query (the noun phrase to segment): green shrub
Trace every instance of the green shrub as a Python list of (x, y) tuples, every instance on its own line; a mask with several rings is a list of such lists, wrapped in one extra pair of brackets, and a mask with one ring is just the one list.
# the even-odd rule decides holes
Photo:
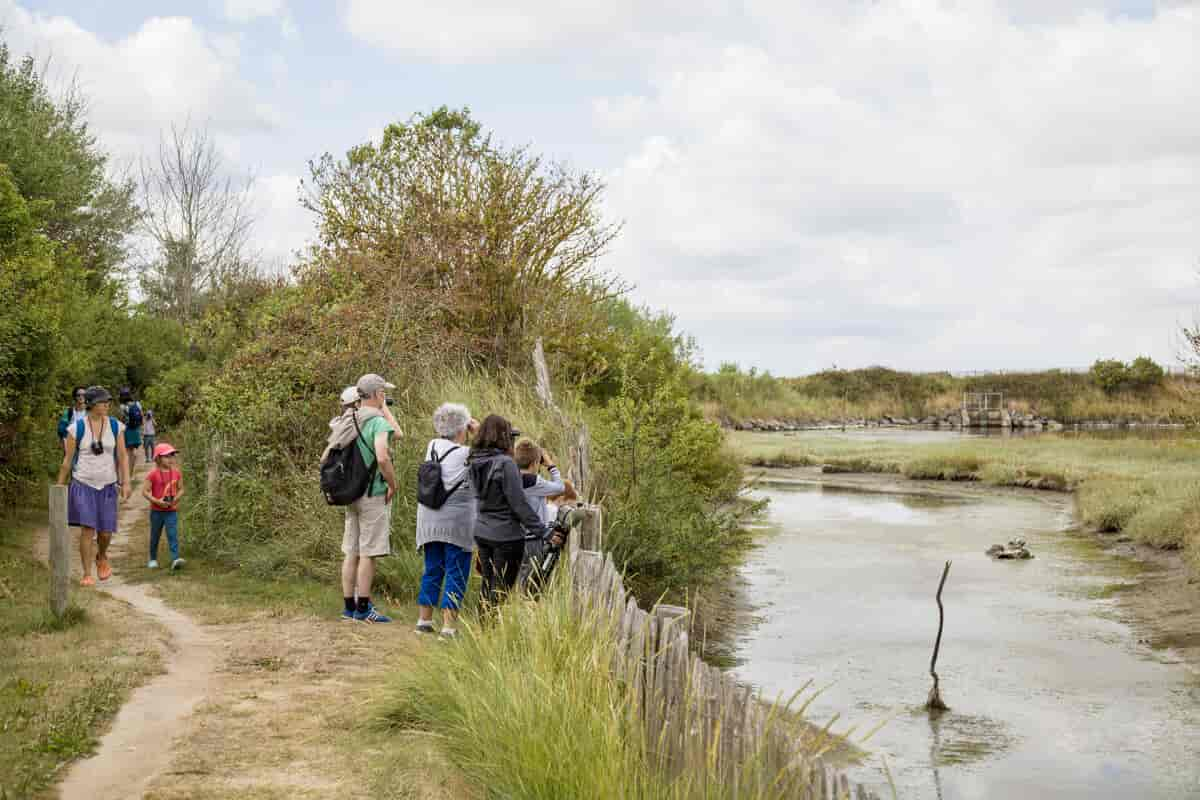
[(1150, 358), (1145, 356), (1140, 356), (1130, 363), (1127, 370), (1129, 383), (1135, 388), (1142, 390), (1161, 385), (1165, 377), (1165, 370)]

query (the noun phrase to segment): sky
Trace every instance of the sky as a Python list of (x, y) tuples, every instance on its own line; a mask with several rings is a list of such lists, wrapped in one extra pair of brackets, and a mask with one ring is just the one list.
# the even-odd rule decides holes
[(120, 0), (0, 0), (2, 36), (16, 54), (32, 53), (62, 85), (74, 79), (90, 99), (90, 123), (116, 164), (130, 164), (155, 149), (160, 131), (189, 120), (207, 125), (232, 169), (255, 175), (256, 242), (268, 264), (286, 265), (315, 229), (296, 199), (309, 160), (378, 137), (386, 124), (438, 106), (466, 107), (504, 143), (524, 146), (604, 179), (606, 217), (625, 226), (602, 264), (634, 285), (632, 300), (674, 313), (679, 328), (694, 337), (708, 368), (728, 361), (784, 375), (879, 364), (918, 371), (1085, 367), (1098, 358), (1150, 357), (1177, 364), (1179, 327), (1200, 315), (1200, 0), (687, 0), (438, 0)]

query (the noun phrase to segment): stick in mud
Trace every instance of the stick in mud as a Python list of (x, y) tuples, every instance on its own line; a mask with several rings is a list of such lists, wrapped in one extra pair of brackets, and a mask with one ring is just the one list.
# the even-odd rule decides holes
[(952, 562), (948, 560), (945, 564), (937, 592), (936, 597), (939, 613), (939, 624), (930, 666), (930, 674), (934, 680), (924, 708), (931, 711), (943, 711), (948, 709), (940, 696), (938, 676), (936, 672), (936, 666), (944, 624), (944, 608), (942, 602), (942, 593), (948, 574)]

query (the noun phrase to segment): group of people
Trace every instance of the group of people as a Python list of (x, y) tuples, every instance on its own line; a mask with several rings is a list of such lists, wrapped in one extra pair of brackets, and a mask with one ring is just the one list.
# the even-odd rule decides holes
[[(431, 418), (435, 435), (424, 449), (425, 462), (437, 465), (443, 489), (436, 501), (418, 499), (415, 540), (425, 559), (418, 600), (417, 632), (435, 634), (434, 608), (442, 609), (441, 637), (452, 638), (457, 634), (457, 616), (466, 593), (473, 560), (482, 577), (481, 599), (487, 608), (493, 608), (519, 584), (536, 581), (538, 559), (546, 549), (561, 546), (563, 537), (552, 524), (557, 504), (576, 499), (573, 487), (563, 478), (552, 454), (520, 435), (504, 417), (490, 414), (480, 424), (463, 404), (445, 403), (438, 407)], [(377, 374), (367, 374), (342, 392), (342, 414), (333, 419), (326, 453), (356, 441), (364, 460), (376, 473), (365, 494), (347, 507), (343, 535), (343, 618), (369, 622), (392, 622), (370, 602), (375, 559), (390, 554), (391, 500), (399, 489), (387, 446), (401, 431), (388, 406), (388, 392), (396, 387)]]
[(178, 503), (183, 494), (182, 476), (177, 461), (177, 450), (166, 442), (155, 444), (156, 432), (152, 411), (144, 411), (128, 389), (120, 390), (120, 415), (112, 415), (112, 396), (103, 386), (74, 389), (71, 406), (60, 415), (58, 432), (64, 454), (57, 478), (58, 485), (68, 485), (68, 526), (79, 528), (79, 550), (82, 566), (81, 586), (94, 586), (97, 579), (104, 582), (113, 575), (107, 551), (117, 528), (118, 503), (129, 499), (132, 491), (131, 476), (133, 464), (144, 447), (147, 461), (154, 459), (155, 467), (146, 475), (142, 491), (150, 506), (150, 568), (157, 568), (157, 552), (162, 533), (166, 531), (173, 570), (185, 564), (179, 553), (178, 530)]

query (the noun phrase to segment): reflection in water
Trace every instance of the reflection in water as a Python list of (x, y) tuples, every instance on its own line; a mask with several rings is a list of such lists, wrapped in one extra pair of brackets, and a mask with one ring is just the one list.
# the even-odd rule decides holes
[[(774, 532), (764, 536), (742, 571), (760, 618), (737, 642), (738, 675), (774, 696), (810, 680), (829, 686), (813, 704), (808, 717), (821, 724), (839, 711), (866, 729), (885, 716), (890, 722), (867, 743), (873, 754), (853, 775), (889, 794), (878, 756), (886, 757), (902, 798), (938, 797), (947, 800), (1046, 796), (1040, 790), (1052, 785), (1055, 798), (1174, 798), (1200, 795), (1200, 710), (1193, 693), (1196, 679), (1142, 645), (1114, 613), (1101, 588), (1128, 579), (1125, 563), (1105, 555), (1088, 537), (1062, 531), (1070, 517), (1066, 499), (998, 495), (976, 500), (887, 495), (783, 485), (767, 488)], [(938, 669), (949, 711), (934, 720), (925, 712), (889, 714), (896, 707), (915, 708), (927, 694), (929, 645), (938, 625), (932, 591), (948, 558), (956, 564), (945, 589), (946, 627)], [(1027, 562), (993, 562), (982, 553), (990, 543), (1025, 538), (1037, 557)]]

